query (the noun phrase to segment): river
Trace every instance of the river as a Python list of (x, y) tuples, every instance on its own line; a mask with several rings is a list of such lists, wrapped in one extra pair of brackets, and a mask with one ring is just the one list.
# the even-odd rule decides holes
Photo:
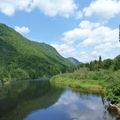
[(116, 120), (116, 118), (109, 113), (105, 108), (104, 101), (101, 95), (84, 93), (77, 92), (71, 89), (63, 89), (52, 87), (49, 82), (50, 81), (27, 81), (23, 82), (13, 83), (1, 89), (0, 90), (0, 120)]

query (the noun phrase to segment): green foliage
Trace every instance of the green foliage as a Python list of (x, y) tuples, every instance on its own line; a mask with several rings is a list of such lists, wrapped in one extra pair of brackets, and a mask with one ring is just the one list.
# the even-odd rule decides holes
[(67, 73), (59, 75), (52, 77), (51, 82), (51, 83), (55, 85), (66, 86), (74, 88), (87, 90), (93, 92), (100, 92), (102, 91), (102, 87), (104, 87), (100, 84), (106, 83), (104, 81), (100, 81), (93, 79), (93, 72), (89, 71), (89, 69), (87, 68), (81, 68), (81, 69), (74, 71), (76, 72), (71, 73)]
[(109, 59), (107, 59), (103, 61), (103, 67), (104, 69), (108, 69), (112, 67), (113, 63), (113, 60)]
[(108, 93), (106, 95), (106, 98), (112, 102), (116, 103), (120, 103), (120, 70), (117, 71), (102, 69), (94, 71), (90, 71), (89, 68), (84, 68), (84, 67), (77, 70), (72, 73), (67, 73), (55, 76), (51, 78), (51, 83), (55, 85), (64, 86), (80, 89), (90, 91), (90, 92), (92, 91), (96, 92), (101, 91), (99, 92), (104, 91), (102, 92), (107, 91), (104, 93)]
[(14, 70), (10, 71), (12, 80), (24, 80), (29, 79), (29, 74), (25, 71), (22, 69), (18, 68), (16, 69), (12, 69)]
[(119, 70), (120, 68), (120, 55), (116, 57), (114, 61), (114, 70)]
[(0, 83), (1, 81), (0, 85), (1, 83), (3, 87), (4, 83), (11, 79), (11, 77), (8, 71), (6, 71), (6, 69), (2, 67), (0, 69)]
[(89, 68), (90, 71), (99, 71), (100, 69), (104, 69), (109, 70), (107, 69), (115, 70), (119, 70), (120, 68), (120, 55), (118, 56), (114, 59), (113, 60), (111, 59), (107, 59), (102, 61), (102, 59), (100, 55), (98, 62), (97, 60), (92, 61), (89, 63), (82, 64), (78, 66), (78, 68), (85, 67)]
[(107, 95), (107, 99), (111, 101), (113, 103), (120, 103), (120, 81), (116, 81), (118, 82), (115, 82), (115, 84), (111, 84), (109, 88), (108, 89)]
[[(52, 47), (51, 46), (44, 43), (39, 43), (31, 41), (30, 41), (18, 33), (16, 32), (11, 28), (3, 24), (0, 24), (0, 79), (2, 81), (14, 80), (21, 79), (26, 79), (30, 78), (34, 79), (35, 78), (46, 77), (44, 76), (48, 77), (52, 76), (56, 74), (65, 72), (71, 65), (71, 64), (68, 60), (64, 58)], [(3, 67), (2, 69), (1, 67), (2, 65)], [(4, 67), (4, 71), (3, 69)]]

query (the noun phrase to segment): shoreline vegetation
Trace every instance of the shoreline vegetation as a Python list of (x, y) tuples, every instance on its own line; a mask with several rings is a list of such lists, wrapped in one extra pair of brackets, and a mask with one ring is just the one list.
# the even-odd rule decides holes
[[(98, 71), (90, 71), (86, 68), (80, 68), (80, 69), (75, 71), (72, 73), (66, 73), (58, 75), (53, 76), (50, 80), (51, 84), (57, 86), (62, 87), (60, 86), (65, 87), (70, 87), (78, 89), (86, 90), (90, 92), (90, 91), (93, 92), (91, 91), (95, 92), (94, 91), (98, 92), (102, 92), (106, 93), (109, 88), (109, 93), (110, 91), (111, 86), (112, 88), (112, 84), (114, 87), (116, 83), (117, 84), (119, 78), (116, 77), (117, 74), (120, 78), (120, 70), (116, 71), (113, 72), (112, 70), (108, 71), (106, 70), (102, 70), (102, 69)], [(116, 79), (113, 77), (114, 75), (116, 78)], [(114, 86), (113, 84), (114, 82)]]
[(98, 93), (103, 94), (105, 99), (110, 102), (109, 108), (107, 109), (116, 113), (120, 116), (120, 55), (113, 59), (107, 59), (103, 61), (102, 60), (100, 56), (99, 59), (99, 60), (92, 61), (89, 63), (84, 64), (80, 64), (78, 68), (73, 72), (70, 73), (70, 72), (58, 75), (53, 76), (50, 80), (51, 84), (55, 86), (65, 87), (69, 87), (74, 89), (78, 89), (81, 91), (86, 91), (90, 93)]
[(112, 60), (113, 59), (107, 59), (102, 61), (102, 59), (100, 55), (98, 62), (97, 60), (92, 61), (89, 63), (84, 64), (80, 64), (74, 72), (70, 72), (58, 75), (53, 76), (50, 81), (54, 85), (61, 86), (65, 86), (73, 88), (84, 89), (88, 91), (94, 91), (98, 92), (99, 91), (103, 91), (105, 94), (105, 98), (109, 101), (114, 104), (114, 103), (116, 104), (120, 103), (120, 55), (118, 56)]
[(100, 85), (101, 83), (94, 80), (80, 79), (82, 80), (76, 79), (74, 79), (72, 75), (72, 77), (69, 77), (73, 74), (70, 73), (66, 73), (68, 74), (57, 75), (51, 78), (50, 81), (53, 86), (61, 87), (65, 88), (63, 87), (67, 88), (66, 87), (75, 89), (80, 91), (92, 93), (103, 93), (105, 92), (105, 88), (104, 90), (103, 86)]
[[(120, 96), (116, 94), (118, 92), (119, 94), (119, 88), (120, 84), (117, 83), (120, 83), (118, 80), (120, 77), (120, 70), (116, 71), (109, 70), (111, 71), (106, 70), (102, 70), (102, 69), (98, 71), (90, 71), (86, 68), (82, 68), (72, 73), (67, 73), (59, 75), (54, 76), (50, 79), (50, 83), (54, 86), (61, 87), (66, 87), (74, 89), (79, 91), (82, 92), (92, 93), (99, 94), (103, 95), (106, 100), (110, 101), (110, 103), (108, 107), (108, 110), (113, 113), (119, 116), (120, 116)], [(115, 76), (118, 75), (117, 77)]]

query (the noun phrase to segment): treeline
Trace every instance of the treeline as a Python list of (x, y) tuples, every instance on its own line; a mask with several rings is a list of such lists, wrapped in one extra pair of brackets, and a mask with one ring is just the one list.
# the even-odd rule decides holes
[[(11, 59), (12, 58), (7, 58), (7, 63), (5, 63), (5, 60), (3, 64), (1, 62), (0, 65), (0, 84), (4, 85), (4, 83), (9, 82), (15, 80), (23, 80), (34, 79), (45, 78), (49, 78), (54, 75), (62, 73), (64, 73), (70, 69), (70, 66), (65, 65), (61, 65), (61, 64), (55, 62), (54, 64), (49, 61), (43, 60), (42, 59), (38, 57), (32, 58), (32, 56), (28, 58), (26, 55), (26, 57), (24, 56), (20, 56), (19, 58), (15, 58)], [(72, 68), (72, 65), (71, 66)]]
[(78, 67), (78, 68), (85, 67), (89, 68), (90, 71), (94, 71), (102, 69), (110, 70), (109, 69), (116, 71), (114, 70), (119, 70), (120, 68), (120, 55), (115, 58), (113, 59), (108, 59), (102, 60), (102, 59), (100, 55), (99, 60), (95, 60), (90, 62), (91, 63), (80, 64)]

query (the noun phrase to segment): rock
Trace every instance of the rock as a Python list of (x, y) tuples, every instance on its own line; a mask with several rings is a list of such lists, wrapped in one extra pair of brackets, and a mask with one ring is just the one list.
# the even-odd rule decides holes
[(112, 114), (116, 116), (117, 116), (116, 120), (120, 120), (120, 105), (114, 104), (110, 104), (108, 108), (108, 111)]
[(120, 120), (120, 116), (119, 115), (116, 119), (116, 120)]

